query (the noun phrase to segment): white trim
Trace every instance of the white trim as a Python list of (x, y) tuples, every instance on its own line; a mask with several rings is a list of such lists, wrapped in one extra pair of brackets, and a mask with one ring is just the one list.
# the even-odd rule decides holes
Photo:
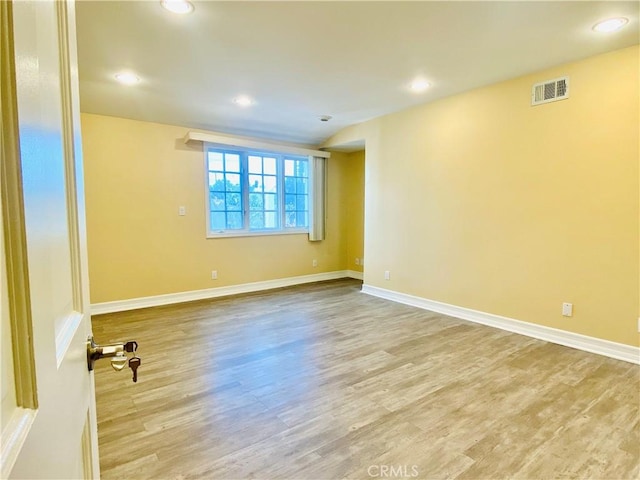
[(1, 453), (1, 459), (0, 478), (8, 478), (25, 441), (37, 414), (37, 410), (27, 409), (18, 407), (14, 410), (9, 421), (3, 430), (0, 442), (2, 446)]
[(360, 272), (352, 270), (347, 270), (346, 272), (348, 277), (360, 280), (363, 280), (363, 272)]
[(92, 304), (91, 309), (92, 315), (96, 315), (178, 303), (260, 291), (308, 283), (331, 280), (349, 277), (349, 270), (336, 271), (314, 274), (248, 283), (214, 288), (168, 294)]
[(439, 313), (535, 338), (585, 351), (636, 364), (640, 364), (640, 348), (566, 331), (500, 316), (410, 295), (368, 285), (363, 285), (362, 292), (377, 297)]
[(301, 229), (285, 227), (281, 230), (227, 230), (220, 233), (213, 232), (208, 229), (206, 239), (229, 238), (240, 237), (263, 236), (290, 235), (309, 235), (309, 229)]
[(253, 139), (241, 137), (228, 136), (219, 134), (190, 131), (184, 137), (185, 144), (191, 141), (210, 143), (246, 148), (285, 154), (313, 156), (328, 158), (332, 155), (330, 152), (310, 149), (284, 144), (263, 141), (258, 139)]

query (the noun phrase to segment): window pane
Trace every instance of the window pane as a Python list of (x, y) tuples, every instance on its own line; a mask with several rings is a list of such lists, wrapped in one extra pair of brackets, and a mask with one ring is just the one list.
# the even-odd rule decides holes
[(265, 215), (265, 228), (276, 228), (277, 226), (276, 217), (276, 213), (274, 212), (266, 212)]
[(264, 206), (263, 195), (259, 193), (255, 194), (256, 193), (251, 193), (249, 197), (249, 200), (250, 210), (263, 210)]
[(264, 227), (264, 213), (262, 212), (251, 212), (250, 215), (250, 228), (253, 229), (263, 229)]
[(211, 211), (212, 210), (221, 211), (225, 209), (225, 202), (224, 193), (220, 193), (216, 192), (217, 193), (211, 193), (210, 198)]
[(307, 196), (305, 195), (297, 195), (296, 198), (296, 210), (300, 210), (303, 211), (307, 210)]
[(306, 160), (298, 160), (296, 163), (296, 176), (307, 177), (308, 177), (308, 161)]
[(241, 195), (238, 193), (226, 193), (226, 210), (241, 210), (242, 206)]
[(211, 214), (211, 230), (224, 230), (225, 228), (225, 213), (223, 212), (214, 212), (212, 213)]
[(209, 151), (208, 154), (208, 169), (211, 170), (223, 171), (223, 157), (222, 153)]
[(227, 229), (242, 229), (243, 225), (242, 212), (227, 212)]
[(225, 191), (224, 173), (209, 173), (209, 185), (211, 191)]
[(264, 209), (267, 210), (274, 210), (274, 212), (277, 208), (277, 195), (275, 194), (265, 194), (264, 197)]
[(307, 225), (307, 213), (305, 212), (297, 212), (296, 215), (296, 223), (298, 227), (306, 227)]
[(277, 192), (277, 177), (273, 176), (266, 176), (266, 174), (263, 178), (264, 184), (264, 191), (267, 192)]
[(226, 157), (226, 171), (235, 172), (240, 172), (240, 160), (239, 155), (235, 154), (227, 154)]
[(307, 179), (305, 178), (296, 178), (296, 192), (299, 194), (307, 193)]
[(285, 177), (285, 193), (295, 193), (295, 178), (291, 177)]
[(296, 196), (294, 195), (285, 195), (285, 210), (295, 210), (296, 208)]
[(285, 164), (285, 176), (294, 176), (294, 162), (295, 161), (286, 159), (284, 162)]
[(249, 190), (252, 192), (262, 192), (263, 190), (263, 186), (262, 181), (263, 183), (263, 177), (260, 175), (249, 175)]
[(250, 155), (248, 158), (249, 168), (249, 173), (262, 173), (262, 159), (261, 157), (253, 156)]
[(264, 172), (265, 174), (276, 175), (276, 159), (274, 158), (266, 157), (268, 158), (264, 158)]
[(296, 217), (296, 212), (286, 212), (285, 217), (285, 227), (295, 227), (296, 225), (296, 221), (295, 223)]
[(239, 192), (241, 189), (240, 179), (240, 175), (238, 174), (226, 174), (226, 190), (228, 191), (232, 191)]

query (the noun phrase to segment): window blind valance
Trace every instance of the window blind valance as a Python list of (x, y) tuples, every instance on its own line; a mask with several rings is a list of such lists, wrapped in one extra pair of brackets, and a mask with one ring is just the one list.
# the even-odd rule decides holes
[(195, 142), (199, 142), (254, 149), (267, 152), (282, 153), (310, 156), (325, 158), (329, 158), (332, 153), (323, 151), (265, 141), (257, 139), (230, 136), (212, 133), (189, 131), (184, 138), (184, 143)]

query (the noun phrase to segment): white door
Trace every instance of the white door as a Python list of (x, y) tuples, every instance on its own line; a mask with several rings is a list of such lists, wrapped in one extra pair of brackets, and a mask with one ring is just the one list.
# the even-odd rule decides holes
[(2, 54), (2, 204), (2, 348), (2, 478), (62, 478), (66, 479), (99, 477), (93, 375), (87, 369), (86, 342), (90, 328), (84, 212), (82, 158), (80, 131), (74, 5), (72, 1), (22, 1), (0, 1), (2, 20), (0, 27)]

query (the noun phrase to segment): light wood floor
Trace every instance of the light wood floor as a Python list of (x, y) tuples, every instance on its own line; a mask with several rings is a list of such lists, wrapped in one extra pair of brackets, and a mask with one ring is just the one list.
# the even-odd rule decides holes
[(541, 479), (560, 478), (623, 479), (640, 478), (640, 367), (360, 294), (360, 282), (341, 280), (261, 293), (94, 317), (94, 333), (98, 344), (136, 338), (142, 360), (138, 384), (131, 383), (129, 371), (113, 372), (107, 361), (97, 362), (96, 380), (102, 475), (104, 479), (361, 479), (380, 478)]

